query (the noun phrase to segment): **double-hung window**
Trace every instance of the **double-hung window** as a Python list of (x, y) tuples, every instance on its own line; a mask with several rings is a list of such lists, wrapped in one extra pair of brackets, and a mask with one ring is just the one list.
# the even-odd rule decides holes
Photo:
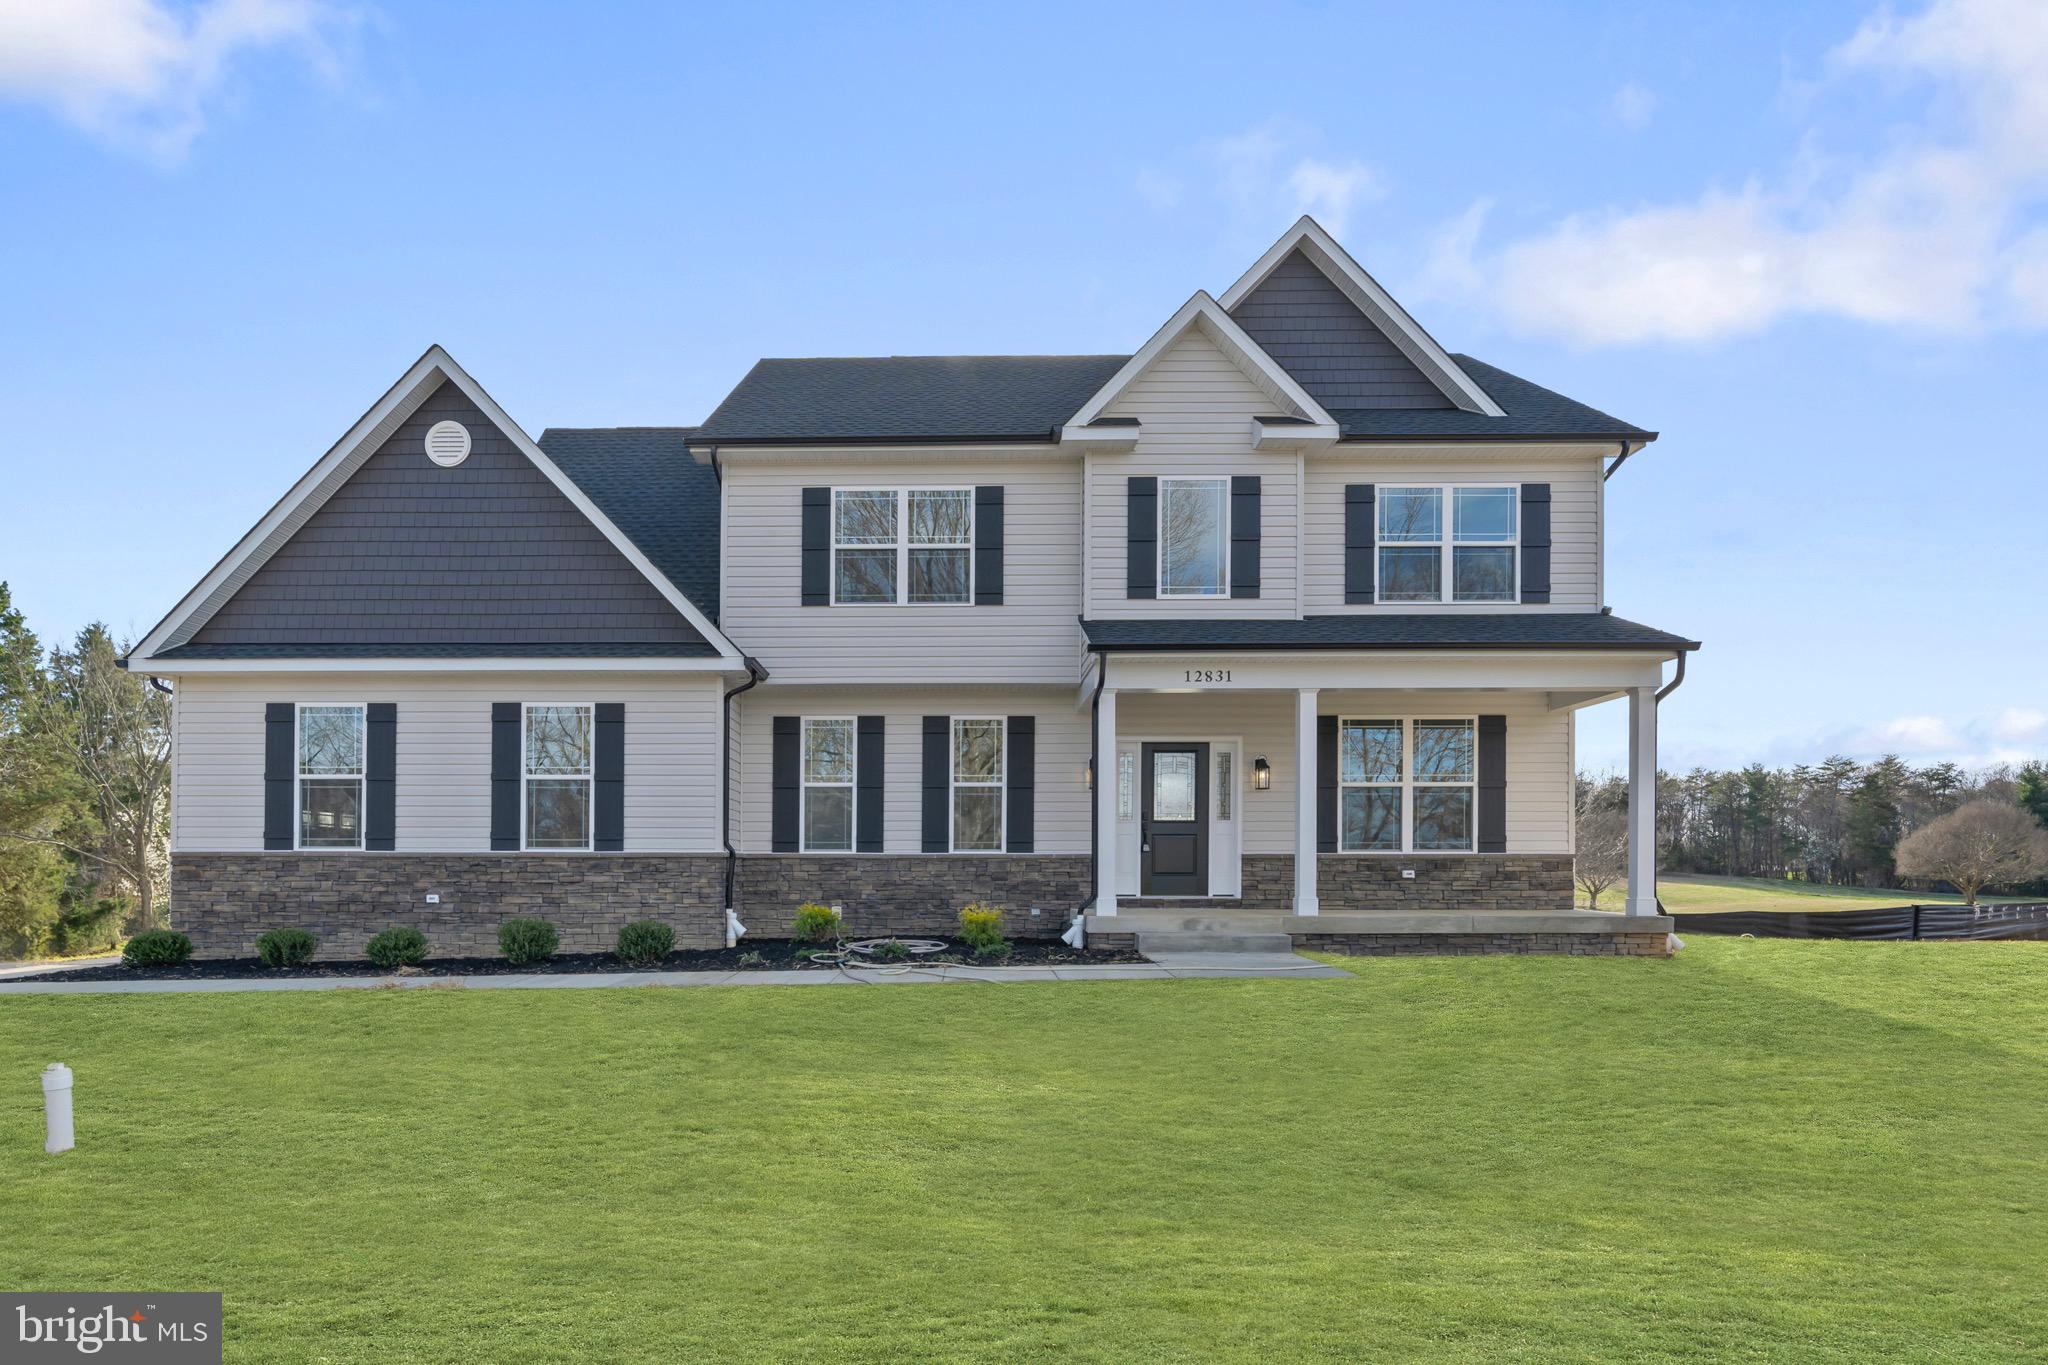
[(1228, 597), (1229, 593), (1229, 482), (1225, 479), (1159, 479), (1158, 596)]
[(1004, 845), (1004, 803), (1006, 722), (1000, 718), (955, 718), (952, 722), (952, 769), (951, 848), (955, 851), (1001, 851)]
[(1510, 603), (1518, 600), (1517, 566), (1519, 487), (1514, 485), (1450, 485), (1442, 486), (1381, 486), (1377, 491), (1378, 590), (1381, 603)]
[(297, 771), (300, 849), (362, 849), (365, 766), (365, 706), (353, 705), (301, 705), (297, 711)]
[(529, 850), (589, 850), (592, 846), (592, 800), (594, 780), (594, 706), (587, 704), (531, 704), (524, 707), (523, 808), (524, 847)]
[(838, 489), (833, 493), (833, 599), (836, 604), (964, 604), (972, 601), (973, 489), (945, 489)]
[(1476, 721), (1472, 719), (1373, 720), (1344, 718), (1339, 725), (1339, 848), (1348, 852), (1445, 852), (1474, 850), (1476, 802)]
[(807, 717), (801, 722), (802, 806), (800, 817), (804, 852), (842, 852), (854, 849), (856, 790), (856, 721), (850, 717), (827, 718)]

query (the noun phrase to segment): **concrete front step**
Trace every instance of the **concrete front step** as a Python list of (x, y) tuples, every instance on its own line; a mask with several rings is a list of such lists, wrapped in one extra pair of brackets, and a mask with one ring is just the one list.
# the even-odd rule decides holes
[(1161, 953), (1170, 954), (1203, 953), (1292, 955), (1295, 949), (1289, 934), (1275, 932), (1259, 933), (1203, 930), (1147, 929), (1137, 933), (1137, 949), (1149, 958)]

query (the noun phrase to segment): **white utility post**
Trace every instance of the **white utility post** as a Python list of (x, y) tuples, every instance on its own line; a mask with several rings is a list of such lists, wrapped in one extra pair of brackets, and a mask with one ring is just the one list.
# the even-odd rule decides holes
[(1297, 694), (1296, 739), (1296, 829), (1294, 915), (1314, 916), (1319, 914), (1318, 875), (1318, 781), (1317, 764), (1318, 690), (1301, 688)]
[(1119, 765), (1116, 738), (1116, 690), (1104, 687), (1097, 699), (1094, 787), (1097, 839), (1095, 915), (1113, 915), (1117, 914), (1118, 783)]
[(1657, 713), (1656, 688), (1640, 686), (1629, 688), (1629, 788), (1627, 818), (1628, 841), (1627, 845), (1628, 879), (1625, 909), (1629, 915), (1658, 915), (1656, 885), (1657, 759)]
[(46, 1110), (46, 1153), (55, 1154), (72, 1149), (74, 1145), (73, 1106), (73, 1072), (63, 1063), (52, 1063), (41, 1074)]

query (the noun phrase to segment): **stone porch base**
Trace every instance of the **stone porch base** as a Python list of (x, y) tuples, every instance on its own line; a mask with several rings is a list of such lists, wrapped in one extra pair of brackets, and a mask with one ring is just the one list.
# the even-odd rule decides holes
[(1222, 912), (1191, 909), (1173, 912), (1150, 910), (1087, 918), (1088, 942), (1133, 947), (1146, 931), (1286, 934), (1295, 948), (1371, 956), (1529, 954), (1600, 956), (1667, 957), (1674, 920), (1664, 916), (1631, 916), (1593, 912), (1468, 911), (1345, 913), (1307, 917), (1251, 911)]

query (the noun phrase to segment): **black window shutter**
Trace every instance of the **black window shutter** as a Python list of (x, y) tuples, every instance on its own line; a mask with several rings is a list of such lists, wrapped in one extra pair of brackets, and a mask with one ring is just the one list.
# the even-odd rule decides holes
[(392, 851), (395, 847), (395, 807), (396, 703), (369, 703), (366, 709), (366, 740), (364, 846), (369, 851)]
[(885, 782), (885, 718), (881, 716), (859, 716), (856, 723), (856, 799), (857, 817), (856, 850), (860, 852), (883, 852), (884, 842)]
[(1006, 785), (1007, 791), (1006, 850), (1015, 853), (1035, 852), (1035, 716), (1010, 716), (1007, 721)]
[(1329, 853), (1338, 851), (1339, 778), (1338, 739), (1339, 718), (1330, 714), (1317, 717), (1317, 808), (1316, 815), (1318, 852)]
[(950, 845), (950, 772), (951, 724), (949, 716), (928, 716), (923, 717), (922, 764), (922, 850), (928, 853), (948, 853)]
[(1478, 719), (1478, 769), (1477, 851), (1484, 853), (1502, 853), (1506, 852), (1505, 821), (1506, 791), (1506, 717), (1502, 715), (1480, 715)]
[(1521, 602), (1549, 604), (1551, 598), (1551, 489), (1549, 483), (1526, 483), (1521, 485), (1520, 500), (1521, 526)]
[(598, 703), (595, 707), (595, 725), (593, 846), (596, 851), (622, 851), (624, 818), (624, 705), (620, 703)]
[(801, 734), (801, 718), (796, 716), (775, 716), (772, 721), (771, 798), (771, 851), (776, 852), (795, 852), (799, 850)]
[(1345, 487), (1345, 604), (1373, 604), (1375, 600), (1376, 493), (1374, 484), (1352, 484)]
[(295, 833), (292, 827), (294, 808), (294, 783), (296, 779), (295, 706), (292, 702), (266, 703), (265, 713), (264, 820), (263, 840), (265, 850), (288, 850), (295, 847)]
[(1133, 476), (1127, 481), (1127, 599), (1152, 599), (1157, 596), (1156, 567), (1157, 543), (1158, 478)]
[(802, 557), (801, 570), (801, 601), (804, 606), (830, 606), (832, 514), (832, 496), (830, 487), (805, 487), (802, 491), (801, 536)]
[(1232, 598), (1255, 599), (1260, 597), (1261, 480), (1259, 476), (1233, 476), (1231, 480), (1230, 519), (1230, 590)]
[(974, 493), (974, 603), (978, 606), (1002, 605), (1004, 601), (1004, 487), (1000, 485), (976, 486)]
[(491, 812), (491, 848), (495, 851), (517, 851), (521, 846), (521, 752), (522, 704), (517, 702), (492, 703)]

